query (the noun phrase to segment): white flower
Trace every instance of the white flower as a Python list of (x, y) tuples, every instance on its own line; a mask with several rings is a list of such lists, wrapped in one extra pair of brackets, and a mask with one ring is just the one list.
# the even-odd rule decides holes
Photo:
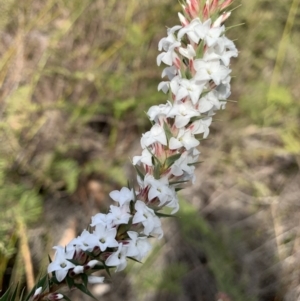
[(110, 212), (112, 215), (112, 221), (114, 225), (126, 224), (128, 223), (131, 216), (128, 212), (130, 211), (129, 209), (129, 205), (130, 204), (126, 203), (124, 205), (119, 207), (111, 205), (110, 208)]
[(181, 29), (179, 30), (178, 34), (178, 38), (180, 39), (186, 34), (191, 41), (197, 44), (199, 44), (198, 43), (200, 39), (199, 35), (196, 33), (195, 29), (197, 25), (202, 24), (199, 18), (195, 18), (187, 25)]
[(117, 231), (116, 228), (108, 229), (105, 226), (101, 224), (97, 224), (93, 233), (97, 238), (97, 247), (98, 245), (101, 251), (105, 251), (108, 247), (117, 247), (118, 245), (118, 243), (115, 238), (116, 236)]
[(109, 266), (115, 266), (116, 268), (115, 272), (117, 272), (123, 270), (127, 265), (126, 255), (127, 249), (125, 245), (124, 247), (122, 243), (119, 243), (118, 248), (118, 250), (110, 255), (105, 262), (106, 265)]
[(189, 154), (188, 152), (183, 152), (180, 158), (174, 162), (172, 166), (171, 167), (171, 173), (176, 176), (180, 176), (184, 174), (184, 172), (185, 172), (190, 175), (192, 175), (194, 172), (195, 167), (187, 164), (191, 163), (189, 159), (190, 159)]
[(87, 251), (91, 252), (93, 249), (97, 244), (97, 237), (92, 234), (86, 230), (83, 230), (83, 231), (80, 236), (79, 236), (71, 241), (69, 244), (70, 245), (77, 245), (75, 246), (83, 251)]
[(178, 149), (182, 147), (182, 146), (189, 150), (194, 147), (198, 146), (200, 143), (194, 136), (190, 129), (183, 129), (185, 128), (181, 129), (180, 128), (177, 138), (173, 137), (170, 139), (169, 144), (169, 148), (172, 150)]
[(69, 270), (70, 269), (75, 267), (76, 266), (67, 259), (72, 259), (74, 254), (74, 251), (70, 252), (65, 252), (65, 248), (61, 246), (56, 246), (52, 248), (56, 250), (55, 257), (55, 259), (49, 265), (47, 270), (49, 274), (50, 273), (55, 272), (56, 279), (60, 282), (65, 278)]
[(152, 247), (147, 238), (148, 237), (139, 237), (138, 233), (133, 231), (129, 231), (127, 232), (130, 239), (129, 241), (128, 239), (127, 250), (127, 256), (133, 257), (140, 261), (144, 258), (151, 249)]
[(206, 80), (198, 80), (197, 78), (189, 80), (187, 79), (182, 79), (178, 76), (177, 76), (175, 77), (174, 77), (170, 84), (171, 89), (173, 93), (175, 96), (175, 100), (180, 100), (188, 96), (189, 96), (194, 104), (198, 101), (201, 93), (206, 82)]
[(179, 53), (190, 60), (192, 60), (196, 55), (196, 53), (193, 46), (189, 44), (188, 43), (187, 48), (180, 47), (179, 49)]
[(197, 70), (196, 77), (196, 78), (203, 79), (203, 77), (208, 77), (214, 81), (216, 85), (218, 85), (230, 74), (231, 70), (226, 67), (227, 66), (221, 65), (219, 60), (212, 60), (207, 62), (201, 59), (198, 59), (194, 61), (194, 65), (196, 72)]
[(180, 40), (179, 40), (175, 37), (174, 32), (175, 32), (182, 28), (182, 26), (178, 25), (175, 26), (171, 28), (168, 28), (167, 32), (168, 36), (163, 38), (159, 41), (158, 48), (159, 51), (166, 50), (164, 51), (168, 51), (171, 47), (171, 49), (180, 46)]
[[(139, 200), (137, 200), (135, 204), (136, 213), (135, 214), (133, 218), (133, 224), (142, 223), (144, 227), (143, 232), (144, 234), (148, 236), (154, 233), (151, 233), (157, 228), (161, 228), (161, 223), (159, 218), (155, 215), (154, 211), (146, 206), (146, 204)], [(159, 235), (162, 236), (162, 234)]]
[(207, 117), (193, 122), (189, 127), (189, 128), (192, 132), (194, 135), (203, 133), (203, 138), (207, 138), (207, 137), (209, 133), (209, 127), (212, 121), (212, 119), (211, 117)]
[(151, 187), (149, 188), (148, 197), (149, 201), (150, 201), (157, 197), (160, 201), (160, 205), (166, 205), (171, 203), (174, 198), (176, 198), (176, 194), (174, 188), (170, 187), (169, 184), (167, 177), (163, 177), (158, 180), (155, 179), (152, 175), (146, 174), (145, 178), (144, 179), (144, 185)]
[(149, 116), (150, 120), (154, 121), (158, 121), (158, 117), (161, 116), (167, 116), (172, 108), (172, 105), (170, 101), (169, 101), (165, 104), (161, 104), (157, 106), (151, 106), (148, 111), (147, 114)]
[(158, 89), (158, 91), (162, 90), (166, 95), (167, 91), (168, 93), (169, 87), (170, 82), (168, 81), (164, 81), (160, 82), (157, 89)]
[(158, 124), (156, 124), (152, 126), (151, 130), (142, 135), (141, 141), (141, 145), (143, 149), (156, 142), (158, 142), (162, 144), (163, 145), (167, 145), (167, 140), (165, 132), (163, 128), (163, 127)]
[(140, 163), (143, 163), (149, 166), (152, 166), (152, 155), (146, 147), (142, 152), (142, 155), (140, 156), (134, 156), (133, 159), (133, 165), (140, 165)]
[(212, 109), (217, 110), (215, 109), (220, 109), (220, 103), (215, 90), (214, 90), (210, 92), (201, 97), (198, 103), (198, 110), (200, 113), (204, 113), (209, 111)]
[(112, 217), (110, 213), (107, 214), (99, 213), (94, 216), (92, 216), (92, 223), (90, 224), (92, 227), (98, 225), (96, 224), (101, 224), (109, 228), (111, 228), (112, 224)]
[[(167, 67), (163, 69), (161, 77), (163, 78), (163, 77), (167, 76), (169, 80), (172, 80), (179, 72), (175, 66), (169, 66), (171, 67)], [(166, 83), (168, 83), (167, 81)]]
[(173, 107), (170, 111), (168, 116), (166, 117), (176, 116), (175, 119), (175, 126), (179, 129), (183, 127), (189, 123), (191, 118), (197, 116), (201, 115), (200, 114), (197, 110), (194, 109), (194, 107), (190, 101), (187, 101), (183, 102), (176, 102)]
[(122, 187), (120, 191), (116, 190), (113, 191), (109, 193), (109, 194), (112, 199), (120, 204), (120, 206), (123, 206), (125, 204), (129, 204), (130, 202), (130, 201), (134, 200), (134, 198), (133, 189), (130, 190), (130, 189), (126, 187)]

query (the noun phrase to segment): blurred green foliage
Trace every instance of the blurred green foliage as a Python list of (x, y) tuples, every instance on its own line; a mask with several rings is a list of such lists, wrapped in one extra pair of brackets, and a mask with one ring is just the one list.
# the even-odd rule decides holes
[(267, 0), (256, 1), (241, 1), (241, 7), (237, 9), (230, 20), (232, 24), (244, 23), (244, 25), (232, 30), (229, 34), (238, 38), (236, 43), (241, 52), (238, 59), (234, 64), (234, 84), (243, 117), (247, 122), (252, 122), (262, 127), (270, 127), (277, 128), (281, 136), (286, 151), (300, 155), (300, 104), (299, 100), (300, 96), (299, 84), (300, 68), (300, 60), (299, 47), (300, 35), (299, 0), (288, 0), (276, 2)]

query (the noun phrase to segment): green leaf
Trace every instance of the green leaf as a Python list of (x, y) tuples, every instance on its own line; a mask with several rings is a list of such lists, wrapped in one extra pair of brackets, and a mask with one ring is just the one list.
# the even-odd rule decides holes
[(161, 171), (161, 166), (160, 164), (156, 164), (155, 166), (154, 164), (154, 168), (153, 175), (156, 180), (160, 179)]
[(87, 295), (98, 301), (87, 288), (84, 284), (82, 284), (74, 283), (74, 286)]
[(154, 160), (153, 164), (157, 164), (154, 162), (158, 162), (156, 163), (161, 165), (161, 163), (159, 159), (152, 153), (154, 152), (151, 152), (150, 148), (146, 147), (149, 152), (152, 156), (152, 157)]
[(66, 301), (71, 301), (66, 295), (62, 294), (63, 295), (63, 299), (68, 300)]
[(26, 298), (25, 301), (28, 301), (34, 294), (37, 288), (42, 287), (43, 291), (45, 289), (45, 285), (47, 280), (48, 280), (48, 274), (46, 274), (46, 275), (39, 279), (38, 281), (29, 293)]
[(173, 163), (181, 157), (181, 154), (179, 153), (174, 155), (173, 155), (167, 158), (165, 162), (166, 168), (169, 168), (172, 164), (173, 166)]
[(182, 180), (184, 181), (177, 181), (169, 182), (169, 185), (174, 185), (182, 183), (186, 183), (190, 181), (186, 180)]
[(12, 286), (11, 288), (10, 286), (0, 299), (0, 301), (9, 301), (10, 300), (9, 297)]
[[(21, 292), (19, 299), (21, 301), (23, 300), (23, 298), (26, 288), (24, 287)], [(25, 300), (25, 299), (24, 298), (24, 300)]]
[(65, 279), (69, 289), (72, 289), (74, 285), (74, 279), (68, 276), (65, 278)]
[(127, 257), (127, 258), (141, 264), (143, 263), (138, 260), (132, 257)]
[(104, 262), (102, 262), (105, 269), (109, 276), (111, 277), (111, 274), (108, 266), (106, 266)]
[(138, 168), (135, 164), (134, 167), (136, 170), (139, 177), (140, 177), (143, 181), (145, 176), (144, 175), (139, 168)]
[(95, 271), (104, 270), (105, 268), (105, 266), (103, 265), (95, 265), (91, 270), (91, 271)]
[(68, 261), (75, 265), (79, 265), (78, 261), (77, 261), (73, 259), (67, 259)]
[(173, 137), (173, 136), (167, 123), (164, 123), (163, 127), (168, 141)]
[(190, 166), (197, 165), (202, 163), (205, 161), (197, 161), (199, 162), (189, 163), (186, 165)]
[(155, 212), (155, 214), (159, 217), (174, 217), (172, 218), (176, 217), (177, 217), (177, 216), (169, 214), (167, 214), (159, 212)]
[(15, 301), (18, 289), (19, 282), (16, 286), (14, 291), (13, 294), (10, 299), (11, 301)]
[(86, 287), (87, 287), (88, 281), (88, 276), (84, 273), (81, 274), (81, 278), (83, 282), (83, 283), (85, 286)]

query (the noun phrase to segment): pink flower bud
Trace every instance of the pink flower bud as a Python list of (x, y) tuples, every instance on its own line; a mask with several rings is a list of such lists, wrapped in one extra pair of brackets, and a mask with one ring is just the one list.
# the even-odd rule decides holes
[(56, 293), (51, 293), (53, 294), (49, 294), (47, 297), (48, 300), (53, 301), (62, 299), (64, 296), (62, 294)]
[(224, 1), (224, 2), (220, 7), (221, 11), (222, 10), (228, 7), (233, 1), (234, 0), (228, 0)]

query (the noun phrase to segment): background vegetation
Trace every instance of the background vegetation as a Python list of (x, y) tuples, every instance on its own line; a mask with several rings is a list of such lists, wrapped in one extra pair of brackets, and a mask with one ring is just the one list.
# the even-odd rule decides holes
[[(175, 0), (114, 1), (98, 0), (23, 0), (0, 0), (0, 209), (0, 288), (5, 291), (10, 284), (20, 280), (30, 287), (45, 265), (46, 253), (67, 234), (59, 230), (70, 215), (82, 221), (73, 227), (74, 235), (85, 227), (91, 214), (107, 207), (107, 192), (125, 183), (131, 174), (127, 167), (128, 157), (138, 153), (140, 134), (150, 126), (144, 113), (150, 105), (166, 101), (164, 94), (155, 91), (161, 75), (155, 63), (158, 40), (165, 35), (166, 27), (177, 24), (177, 13), (181, 8)], [(263, 220), (270, 215), (270, 223), (253, 226), (256, 242), (248, 241), (248, 232), (234, 231), (226, 223), (232, 213), (226, 212), (212, 217), (195, 204), (188, 211), (192, 218), (183, 213), (180, 229), (188, 244), (204, 253), (214, 279), (211, 283), (213, 293), (225, 291), (233, 300), (294, 300), (300, 286), (295, 270), (285, 264), (298, 256), (299, 225), (295, 222), (299, 216), (299, 184), (300, 127), (299, 51), (300, 35), (299, 0), (287, 0), (276, 2), (268, 0), (250, 1), (234, 2), (233, 7), (241, 5), (232, 15), (229, 25), (244, 24), (229, 30), (228, 36), (234, 39), (240, 51), (239, 58), (233, 62), (233, 100), (238, 101), (228, 105), (227, 111), (219, 114), (223, 122), (214, 124), (211, 139), (219, 143), (214, 158), (218, 165), (203, 165), (199, 176), (212, 179), (210, 185), (193, 192), (207, 208), (215, 192), (226, 187), (214, 183), (223, 183), (228, 175), (236, 179), (235, 186), (247, 198), (251, 195), (250, 218), (266, 208)], [(255, 249), (270, 233), (274, 234), (274, 255), (260, 269), (271, 269), (278, 285), (264, 294), (264, 289), (269, 285), (260, 280), (256, 283), (260, 289), (249, 291), (251, 273), (239, 279), (239, 273), (249, 248), (239, 249), (241, 241)], [(132, 285), (132, 290), (143, 298), (147, 298), (136, 287), (143, 287), (146, 292), (163, 292), (155, 296), (167, 300), (167, 296), (179, 295), (181, 275), (187, 275), (192, 266), (182, 263), (178, 266), (169, 263), (152, 284), (145, 264), (145, 278), (140, 277), (139, 281), (124, 276)], [(195, 243), (195, 236), (189, 237), (191, 226), (203, 238), (201, 243)], [(209, 142), (202, 160), (206, 160), (211, 156)], [(271, 268), (279, 262), (284, 265), (280, 272)], [(38, 248), (34, 238), (38, 236), (42, 237)], [(188, 223), (199, 215), (199, 222)], [(228, 204), (227, 210), (235, 210), (235, 206)], [(258, 171), (265, 176), (253, 178)], [(197, 300), (211, 300), (199, 295)], [(221, 275), (218, 270), (227, 272)]]

